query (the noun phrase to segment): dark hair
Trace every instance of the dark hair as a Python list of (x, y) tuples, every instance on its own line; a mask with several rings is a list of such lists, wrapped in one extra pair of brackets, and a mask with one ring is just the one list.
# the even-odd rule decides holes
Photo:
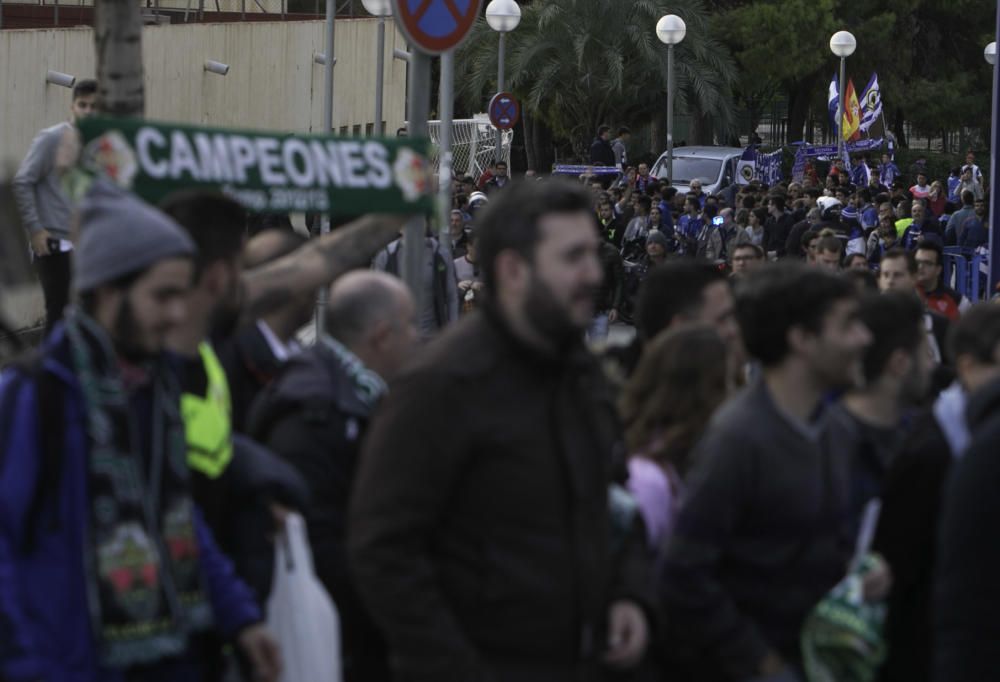
[(767, 221), (768, 217), (768, 211), (764, 208), (755, 208), (752, 212), (758, 219), (762, 224)]
[(631, 132), (629, 128), (625, 126), (622, 126), (618, 128), (618, 135), (620, 136), (626, 134), (631, 134)]
[(926, 251), (933, 251), (936, 255), (937, 265), (943, 265), (944, 250), (940, 243), (927, 239), (922, 239), (918, 241), (915, 251), (923, 250)]
[(808, 196), (814, 199), (818, 199), (822, 194), (821, 190), (816, 187), (808, 187), (803, 190), (804, 195)]
[(581, 212), (592, 213), (592, 194), (578, 184), (568, 180), (553, 178), (542, 182), (530, 182), (516, 181), (506, 188), (477, 215), (478, 257), (482, 271), (483, 281), (487, 291), (496, 292), (496, 259), (502, 251), (513, 250), (529, 261), (533, 261), (534, 249), (540, 240), (539, 221), (544, 215)]
[(72, 100), (75, 100), (81, 97), (93, 95), (97, 93), (98, 85), (97, 81), (93, 79), (84, 79), (77, 82), (74, 86), (72, 92)]
[(606, 133), (610, 132), (611, 128), (607, 125), (600, 125), (597, 131), (598, 138), (599, 137)]
[(636, 203), (644, 208), (647, 212), (651, 210), (652, 206), (652, 201), (651, 197), (644, 195), (639, 195), (636, 200)]
[(160, 205), (161, 209), (184, 227), (197, 247), (195, 262), (196, 277), (200, 277), (205, 267), (218, 261), (235, 259), (242, 251), (247, 221), (246, 212), (240, 204), (219, 192), (207, 190), (182, 190), (169, 195)]
[(974, 193), (970, 190), (964, 190), (961, 195), (963, 205), (973, 205), (975, 201), (975, 197)]
[(686, 261), (674, 261), (665, 264), (650, 271), (640, 286), (636, 315), (637, 328), (641, 338), (650, 339), (669, 326), (675, 317), (680, 314), (691, 314), (703, 305), (703, 292), (710, 285), (716, 282), (727, 282), (725, 276), (717, 267), (708, 264)]
[(872, 195), (870, 189), (865, 187), (858, 191), (858, 196), (866, 203), (870, 203), (872, 200)]
[(102, 288), (110, 288), (120, 291), (124, 291), (130, 288), (149, 268), (146, 268), (125, 274), (111, 281), (98, 284), (93, 288), (86, 291), (79, 292), (77, 295), (78, 304), (81, 310), (92, 317), (96, 315), (97, 309), (97, 291)]
[(690, 195), (686, 195), (685, 200), (685, 204), (692, 204), (696, 206), (700, 209), (701, 208), (701, 204), (699, 200), (696, 196)]
[(800, 327), (812, 333), (820, 333), (824, 318), (836, 302), (856, 298), (855, 289), (846, 279), (817, 268), (811, 268), (801, 264), (784, 262), (752, 271), (737, 287), (737, 314), (747, 351), (766, 367), (773, 367), (784, 361), (789, 354), (788, 333), (793, 327)]
[[(877, 278), (871, 270), (847, 269), (841, 275), (861, 292), (877, 294), (879, 290)], [(859, 255), (863, 256), (863, 254), (852, 254), (852, 258)]]
[[(845, 267), (848, 267), (853, 260), (857, 258), (861, 258), (867, 265), (868, 260), (864, 253), (855, 252), (845, 257), (844, 262)], [(875, 281), (873, 278), (873, 282)], [(876, 286), (877, 289), (877, 283)]]
[(287, 213), (276, 214), (266, 213), (253, 213), (248, 215), (247, 220), (247, 236), (252, 237), (264, 231), (272, 230), (295, 231), (291, 222), (290, 217)]
[(973, 306), (963, 314), (957, 323), (952, 325), (948, 346), (950, 358), (954, 361), (961, 355), (970, 355), (978, 362), (991, 365), (996, 365), (995, 352), (1000, 342), (1000, 306), (993, 303), (981, 303)]
[(703, 214), (705, 218), (710, 219), (715, 217), (718, 215), (719, 209), (717, 204), (708, 204), (707, 201), (708, 197), (706, 200), (706, 204), (703, 210)]
[(620, 410), (626, 430), (626, 442), (631, 454), (640, 453), (652, 460), (673, 465), (680, 475), (684, 475), (688, 468), (690, 452), (704, 431), (712, 415), (726, 397), (727, 377), (726, 363), (719, 360), (726, 356), (726, 345), (713, 328), (699, 325), (682, 325), (659, 334), (645, 347), (636, 370), (622, 392)]
[(508, 166), (507, 162), (501, 159), (499, 159), (494, 162), (494, 167), (504, 166), (506, 169)]
[(876, 381), (881, 375), (892, 352), (899, 349), (912, 353), (917, 349), (926, 333), (923, 320), (924, 309), (919, 299), (911, 294), (900, 292), (887, 292), (881, 295), (870, 294), (862, 299), (860, 310), (860, 318), (872, 333), (872, 340), (865, 352), (863, 362), (865, 380), (869, 383)]
[(895, 259), (903, 259), (906, 261), (908, 270), (911, 275), (917, 274), (917, 268), (914, 253), (901, 247), (895, 247), (883, 254), (880, 262), (884, 263), (885, 261)]
[(768, 198), (772, 205), (779, 209), (780, 211), (784, 211), (786, 207), (786, 202), (785, 197), (778, 195), (772, 195)]

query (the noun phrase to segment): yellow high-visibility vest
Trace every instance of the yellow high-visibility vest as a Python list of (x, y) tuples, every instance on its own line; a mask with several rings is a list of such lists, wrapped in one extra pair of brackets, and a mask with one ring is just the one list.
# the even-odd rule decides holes
[(184, 393), (181, 398), (181, 409), (185, 427), (189, 467), (212, 479), (217, 478), (224, 472), (233, 456), (231, 429), (232, 406), (227, 378), (220, 362), (210, 345), (204, 342), (198, 347), (208, 380), (205, 396)]

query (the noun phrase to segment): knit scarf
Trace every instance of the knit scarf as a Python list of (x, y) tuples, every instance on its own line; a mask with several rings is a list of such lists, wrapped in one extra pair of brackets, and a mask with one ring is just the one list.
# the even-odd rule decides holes
[[(194, 507), (188, 486), (184, 430), (178, 407), (179, 387), (164, 363), (153, 364), (149, 403), (134, 400), (125, 389), (117, 359), (106, 333), (91, 319), (76, 309), (69, 313), (66, 324), (74, 370), (79, 379), (83, 399), (88, 458), (89, 523), (85, 550), (90, 614), (102, 664), (112, 670), (148, 664), (185, 652), (189, 634), (211, 627), (211, 611), (202, 588), (199, 557), (194, 525)], [(140, 429), (139, 424), (148, 424), (148, 430)], [(136, 402), (145, 406), (135, 410)]]

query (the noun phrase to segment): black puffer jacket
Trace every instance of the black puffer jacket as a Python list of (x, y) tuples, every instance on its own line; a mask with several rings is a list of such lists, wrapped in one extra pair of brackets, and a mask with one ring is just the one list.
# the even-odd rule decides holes
[(378, 682), (389, 679), (386, 650), (382, 638), (359, 601), (348, 565), (346, 551), (346, 511), (355, 473), (361, 439), (366, 432), (371, 411), (385, 389), (382, 381), (339, 347), (328, 342), (320, 343), (291, 359), (280, 376), (262, 392), (251, 410), (249, 422), (252, 435), (297, 469), (308, 482), (313, 502), (305, 515), (317, 574), (337, 606), (341, 621), (345, 679), (349, 682)]

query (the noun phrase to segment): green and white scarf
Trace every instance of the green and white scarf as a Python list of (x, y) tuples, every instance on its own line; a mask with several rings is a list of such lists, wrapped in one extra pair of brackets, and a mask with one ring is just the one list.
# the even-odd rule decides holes
[[(189, 634), (207, 629), (212, 623), (211, 609), (203, 591), (194, 521), (194, 505), (189, 491), (184, 428), (179, 412), (179, 390), (176, 379), (162, 362), (152, 365), (150, 399), (137, 410), (136, 401), (127, 394), (115, 352), (105, 331), (83, 313), (74, 309), (67, 317), (66, 326), (74, 367), (83, 395), (87, 444), (90, 514), (86, 542), (86, 561), (90, 612), (102, 664), (114, 670), (152, 663), (186, 651)], [(150, 439), (142, 443), (139, 423), (148, 423)]]

